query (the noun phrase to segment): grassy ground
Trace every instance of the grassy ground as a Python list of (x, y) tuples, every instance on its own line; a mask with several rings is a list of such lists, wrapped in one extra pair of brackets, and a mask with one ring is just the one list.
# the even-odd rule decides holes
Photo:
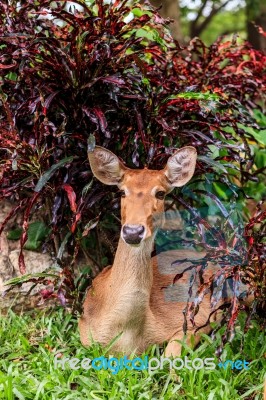
[[(82, 368), (73, 371), (67, 364), (65, 370), (54, 365), (55, 354), (62, 353), (64, 357), (91, 358), (102, 356), (105, 350), (96, 345), (89, 349), (84, 349), (80, 344), (76, 320), (62, 310), (54, 310), (50, 315), (37, 313), (30, 315), (17, 316), (11, 312), (5, 317), (0, 317), (0, 399), (55, 399), (76, 399), (113, 399), (117, 400), (146, 399), (192, 399), (213, 400), (262, 399), (262, 384), (266, 369), (266, 351), (265, 334), (261, 332), (255, 322), (251, 330), (244, 336), (240, 328), (232, 344), (225, 347), (222, 357), (223, 362), (227, 359), (236, 360), (246, 360), (250, 362), (249, 369), (232, 370), (230, 366), (224, 369), (217, 367), (211, 370), (192, 370), (184, 369), (170, 373), (167, 363), (164, 368), (151, 372), (122, 370), (115, 374), (108, 370), (86, 370)], [(213, 357), (218, 344), (208, 337), (204, 337), (199, 348), (195, 352), (185, 348), (182, 358), (186, 355), (189, 359)], [(158, 346), (153, 346), (147, 353), (149, 357), (160, 357)], [(244, 349), (239, 350), (242, 344)]]

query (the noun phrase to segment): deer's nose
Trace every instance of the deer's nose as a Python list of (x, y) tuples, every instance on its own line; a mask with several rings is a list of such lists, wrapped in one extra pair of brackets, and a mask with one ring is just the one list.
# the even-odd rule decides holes
[(139, 244), (143, 238), (144, 237), (145, 227), (142, 225), (124, 225), (122, 229), (122, 236), (126, 243), (131, 244)]

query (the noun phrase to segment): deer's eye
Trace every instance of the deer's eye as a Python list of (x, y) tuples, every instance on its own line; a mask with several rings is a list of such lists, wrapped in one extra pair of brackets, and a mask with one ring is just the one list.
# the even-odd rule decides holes
[(158, 191), (155, 196), (157, 199), (164, 200), (166, 193), (167, 192), (162, 191)]
[(125, 195), (125, 191), (124, 190), (120, 190), (120, 194), (122, 198), (123, 197), (124, 199)]

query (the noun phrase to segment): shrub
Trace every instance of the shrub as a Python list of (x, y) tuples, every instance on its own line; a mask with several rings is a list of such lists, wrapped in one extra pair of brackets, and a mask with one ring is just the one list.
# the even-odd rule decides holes
[[(246, 234), (254, 240), (248, 254), (241, 239), (243, 235), (236, 212), (236, 204), (244, 204), (246, 187), (252, 191), (252, 182), (258, 182), (265, 172), (262, 149), (265, 143), (258, 124), (263, 101), (262, 94), (265, 89), (265, 56), (239, 40), (224, 42), (221, 38), (208, 48), (197, 38), (184, 48), (172, 43), (159, 15), (146, 7), (137, 5), (131, 10), (125, 1), (107, 5), (101, 0), (88, 3), (75, 1), (76, 6), (83, 6), (82, 12), (74, 8), (67, 11), (64, 3), (45, 0), (40, 3), (27, 0), (19, 7), (16, 2), (1, 3), (0, 89), (1, 103), (1, 197), (13, 200), (16, 205), (3, 223), (1, 230), (16, 213), (23, 212), (22, 233), (20, 237), (21, 250), (19, 260), (21, 272), (26, 271), (23, 254), (30, 222), (36, 210), (41, 210), (46, 217), (46, 234), (42, 249), (50, 251), (62, 270), (55, 282), (55, 291), (63, 302), (68, 298), (77, 299), (75, 291), (81, 281), (75, 282), (72, 270), (80, 250), (100, 268), (111, 260), (115, 242), (110, 240), (118, 231), (119, 194), (115, 187), (105, 187), (93, 179), (87, 159), (87, 144), (93, 147), (95, 141), (118, 154), (132, 168), (147, 165), (151, 168), (162, 168), (174, 148), (188, 144), (196, 147), (199, 154), (195, 178), (187, 186), (171, 195), (173, 202), (185, 210), (186, 221), (195, 221), (182, 243), (188, 243), (188, 236), (193, 234), (198, 245), (208, 250), (208, 260), (221, 261), (223, 279), (232, 276), (236, 281), (242, 264), (249, 269), (254, 260), (254, 252), (259, 252), (261, 258), (263, 245), (259, 234), (250, 233), (254, 219), (246, 222)], [(218, 225), (213, 227), (207, 217), (211, 207), (220, 217)], [(199, 289), (198, 304), (191, 304), (190, 313), (192, 319), (204, 291)], [(239, 305), (233, 302), (230, 324), (239, 311)], [(132, 10), (135, 18), (126, 24), (125, 19)], [(50, 278), (37, 277), (31, 280), (50, 282)], [(254, 280), (256, 297), (262, 294)], [(64, 258), (65, 249), (71, 258)], [(245, 276), (245, 267), (240, 272)]]

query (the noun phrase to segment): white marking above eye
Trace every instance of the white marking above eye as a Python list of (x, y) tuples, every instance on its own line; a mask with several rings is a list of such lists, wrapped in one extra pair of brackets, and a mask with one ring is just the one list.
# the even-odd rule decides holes
[(125, 187), (124, 186), (122, 190), (124, 190), (126, 196), (128, 196), (130, 193), (130, 191)]
[(155, 196), (158, 191), (163, 191), (163, 189), (157, 186), (155, 186), (151, 191), (151, 195), (154, 196)]

